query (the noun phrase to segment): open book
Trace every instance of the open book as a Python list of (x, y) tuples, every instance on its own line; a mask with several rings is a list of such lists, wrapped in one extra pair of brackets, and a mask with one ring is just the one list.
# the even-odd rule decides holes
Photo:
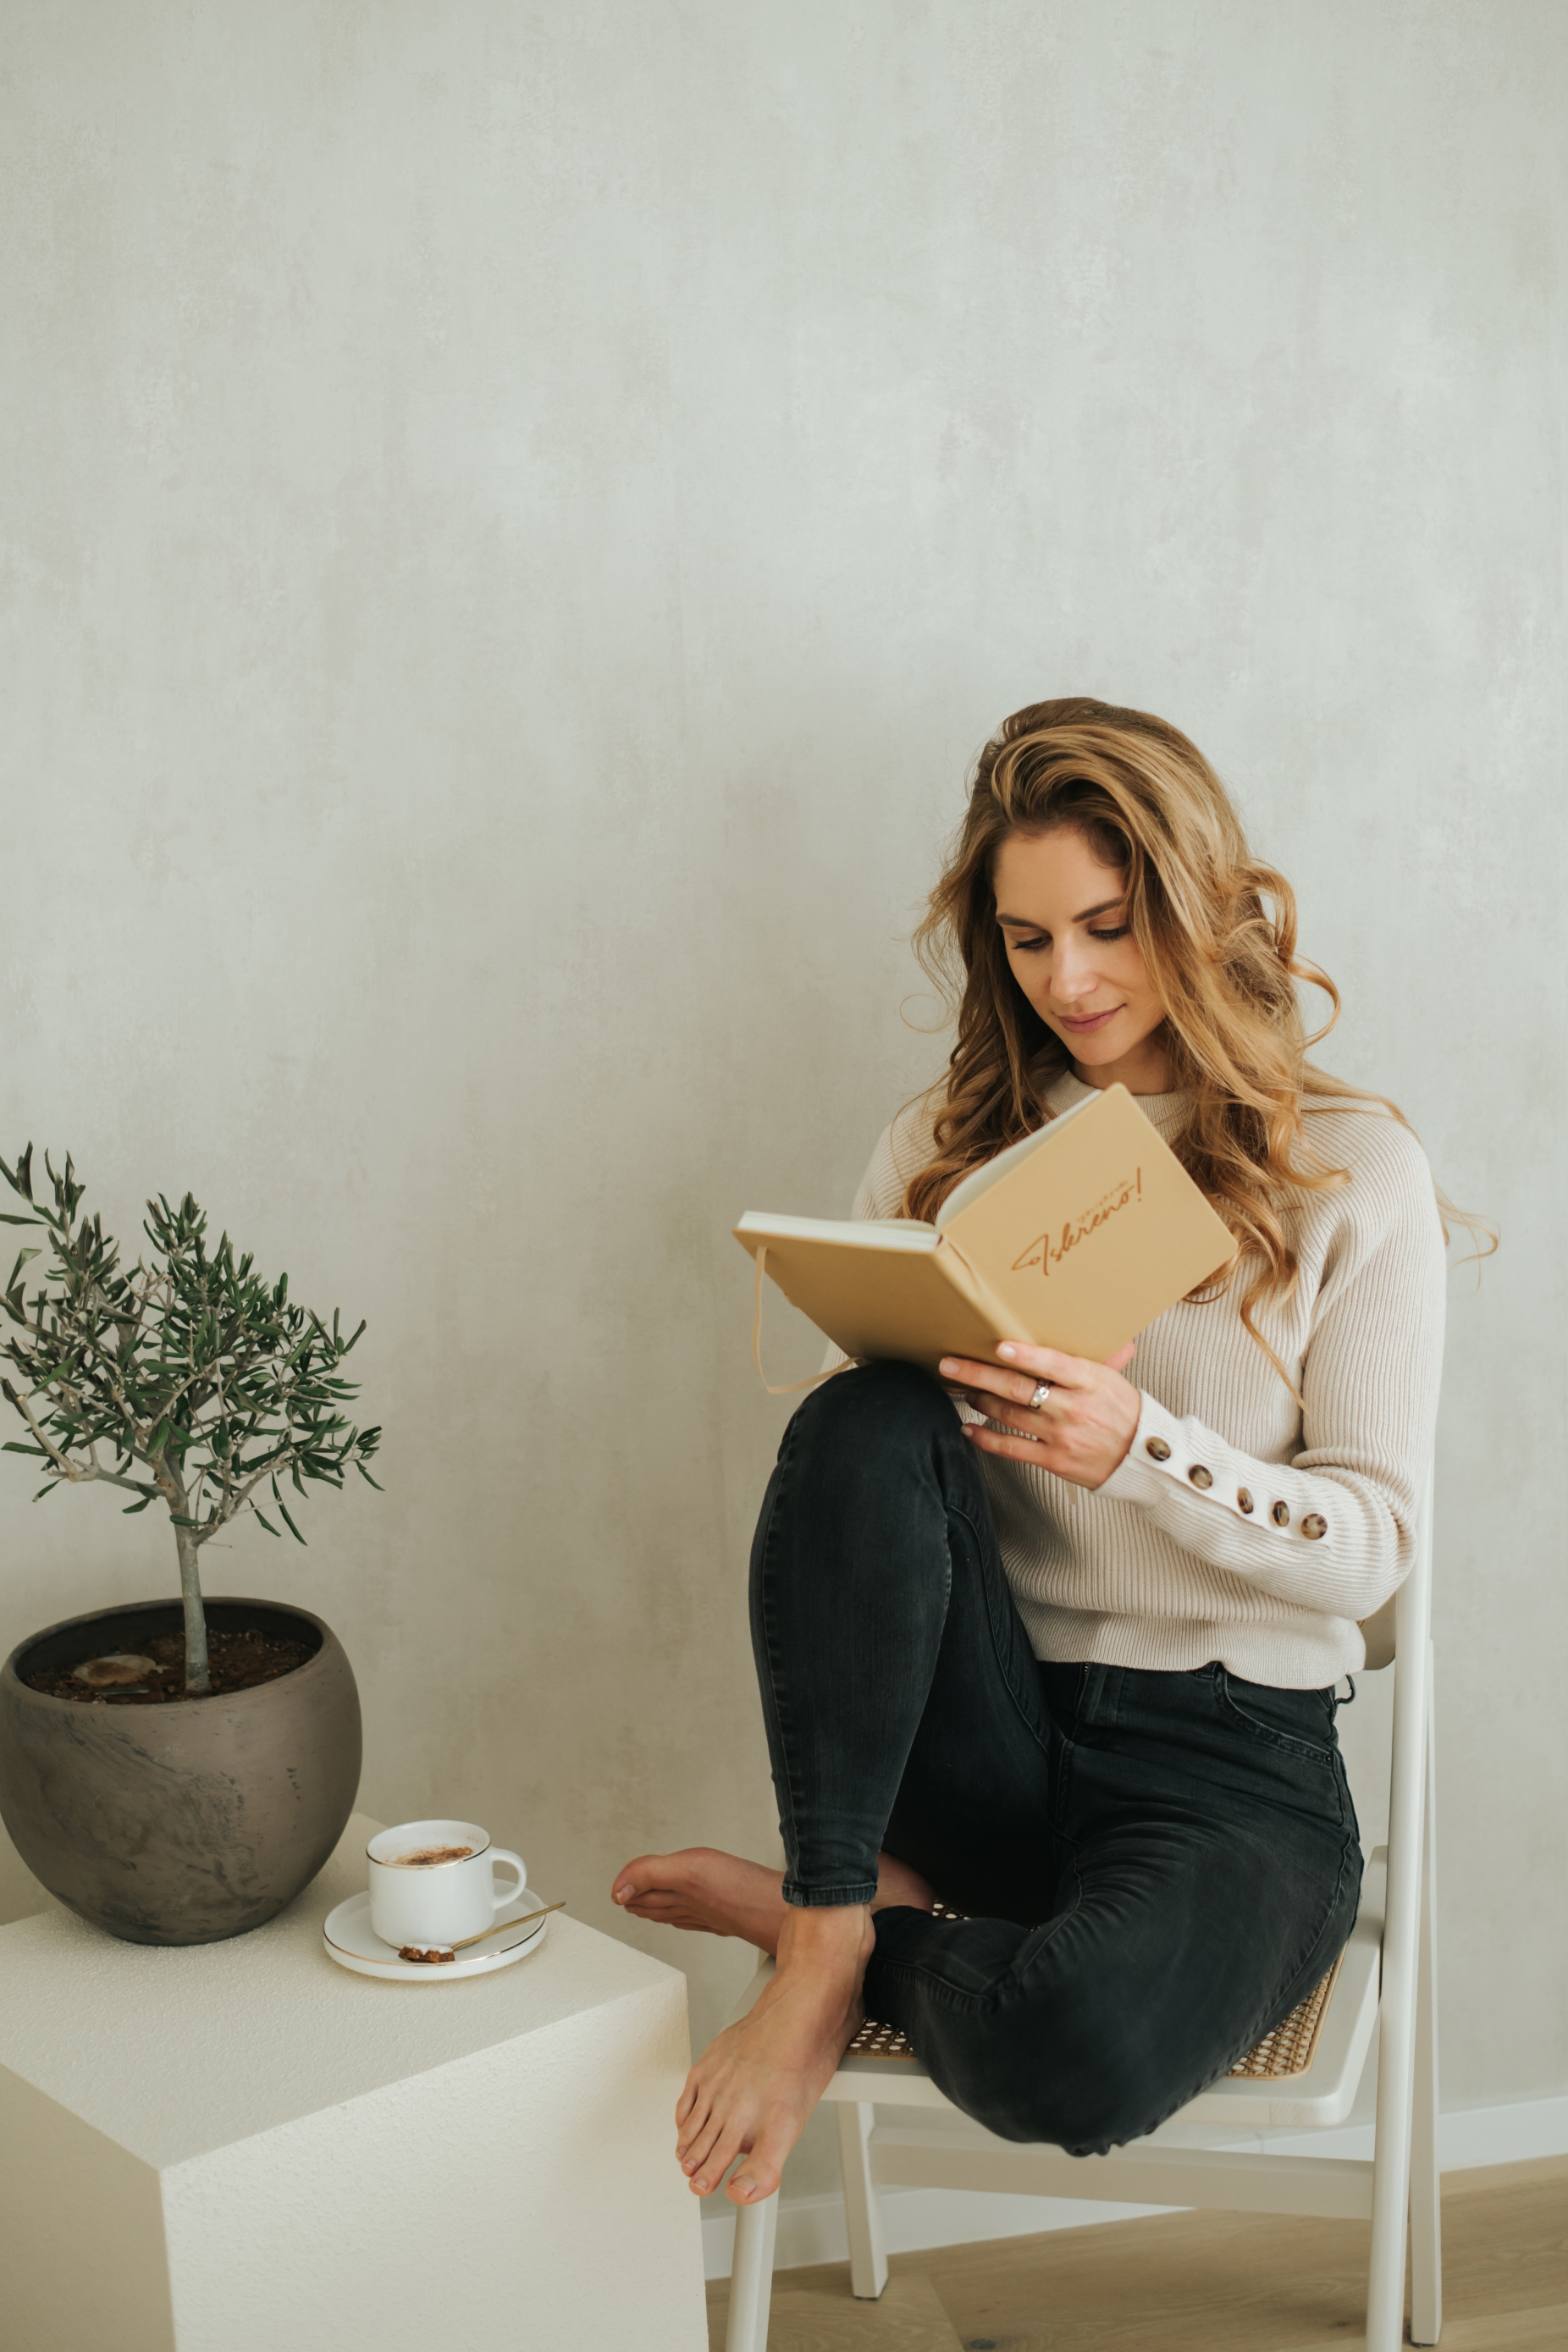
[(1100, 1091), (969, 1175), (949, 1195), (935, 1221), (830, 1221), (748, 1212), (732, 1231), (758, 1263), (759, 1301), (763, 1270), (829, 1339), (853, 1359), (905, 1359), (932, 1370), (944, 1353), (991, 1361), (1002, 1339), (1026, 1339), (1100, 1361), (1232, 1258), (1236, 1245), (1228, 1230), (1124, 1087)]

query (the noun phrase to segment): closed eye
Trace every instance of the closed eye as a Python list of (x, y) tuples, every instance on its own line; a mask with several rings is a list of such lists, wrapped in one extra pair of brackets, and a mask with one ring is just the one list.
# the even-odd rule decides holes
[[(1010, 943), (1015, 952), (1035, 952), (1049, 948), (1052, 943), (1049, 934), (1041, 934), (1027, 939), (1015, 940)], [(1128, 937), (1131, 928), (1129, 924), (1109, 929), (1090, 929), (1089, 936), (1099, 941), (1113, 942)]]

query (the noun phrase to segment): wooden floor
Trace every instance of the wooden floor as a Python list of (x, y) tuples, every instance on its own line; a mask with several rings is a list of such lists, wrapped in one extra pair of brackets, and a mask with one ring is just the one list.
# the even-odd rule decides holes
[[(847, 2263), (778, 2273), (768, 2352), (1352, 2352), (1363, 2338), (1369, 2226), (1352, 2221), (1189, 2212), (892, 2257), (889, 2287), (878, 2304), (851, 2297)], [(1446, 2176), (1444, 2182), (1445, 2352), (1568, 2352), (1568, 2158)], [(727, 2281), (710, 2285), (710, 2346), (721, 2348), (729, 2289)]]

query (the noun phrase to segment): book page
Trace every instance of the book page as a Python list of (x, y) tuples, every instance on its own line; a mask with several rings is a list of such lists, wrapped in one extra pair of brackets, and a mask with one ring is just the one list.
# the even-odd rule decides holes
[(765, 1250), (765, 1276), (846, 1355), (853, 1359), (900, 1358), (934, 1370), (944, 1353), (992, 1358), (997, 1341), (1008, 1335), (1009, 1322), (999, 1307), (990, 1312), (975, 1281), (930, 1228), (881, 1229), (870, 1223), (764, 1218), (754, 1213), (733, 1230), (755, 1259)]
[(738, 1237), (757, 1236), (763, 1240), (790, 1239), (929, 1254), (936, 1247), (936, 1228), (920, 1220), (825, 1220), (748, 1211), (732, 1230)]
[(1098, 1100), (1097, 1095), (1077, 1104), (1056, 1117), (1045, 1127), (1011, 1146), (965, 1177), (945, 1201), (935, 1221), (935, 1230), (942, 1233), (953, 1216), (960, 1214), (1011, 1171), (1061, 1132), (1067, 1125)]

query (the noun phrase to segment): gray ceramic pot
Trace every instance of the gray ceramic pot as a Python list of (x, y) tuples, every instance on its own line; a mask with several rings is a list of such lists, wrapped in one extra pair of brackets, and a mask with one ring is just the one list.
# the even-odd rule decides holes
[(22, 1643), (0, 1669), (0, 1814), (24, 1860), (52, 1895), (84, 1917), (129, 1941), (190, 1946), (235, 1937), (268, 1921), (311, 1880), (331, 1852), (353, 1809), (361, 1772), (362, 1738), (358, 1694), (347, 1656), (328, 1625), (310, 1612), (275, 1603), (231, 1599), (205, 1602), (210, 1627), (231, 1632), (254, 1626), (312, 1644), (315, 1654), (297, 1671), (250, 1690), (152, 1706), (71, 1702), (28, 1689), (22, 1675), (110, 1649), (134, 1652), (150, 1637), (181, 1630), (179, 1602), (133, 1604), (69, 1620)]

